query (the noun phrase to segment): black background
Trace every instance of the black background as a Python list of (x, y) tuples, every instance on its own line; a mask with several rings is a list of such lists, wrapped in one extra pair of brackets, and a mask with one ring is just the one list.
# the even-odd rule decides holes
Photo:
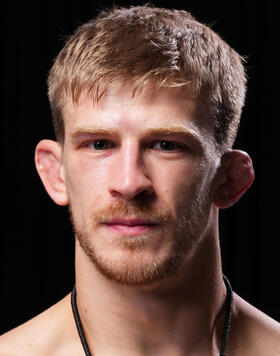
[[(2, 50), (1, 99), (1, 143), (2, 147), (1, 172), (1, 223), (2, 231), (0, 243), (1, 302), (0, 333), (5, 331), (29, 319), (56, 302), (71, 290), (74, 282), (74, 238), (68, 217), (67, 208), (56, 206), (47, 195), (35, 170), (34, 161), (34, 148), (41, 138), (54, 138), (47, 98), (46, 78), (54, 57), (62, 47), (64, 38), (79, 25), (95, 16), (98, 9), (112, 6), (110, 1), (57, 1), (17, 2), (9, 1), (1, 2), (1, 46)], [(268, 1), (259, 3), (245, 1), (192, 0), (183, 2), (153, 1), (154, 5), (188, 10), (200, 21), (208, 24), (242, 55), (247, 56), (248, 92), (238, 137), (235, 147), (247, 151), (253, 159), (256, 175), (254, 185), (235, 206), (221, 212), (220, 233), (224, 272), (230, 280), (234, 290), (249, 302), (280, 322), (278, 277), (279, 265), (278, 238), (279, 172), (278, 80), (277, 76), (279, 35), (276, 31), (278, 10)], [(140, 1), (118, 1), (120, 6), (145, 4)]]

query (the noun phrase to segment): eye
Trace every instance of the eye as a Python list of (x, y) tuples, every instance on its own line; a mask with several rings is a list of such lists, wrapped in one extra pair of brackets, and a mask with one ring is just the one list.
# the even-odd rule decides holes
[(109, 141), (102, 139), (98, 140), (92, 141), (89, 143), (88, 142), (88, 147), (93, 148), (95, 150), (105, 150), (111, 148), (111, 143)]
[(164, 151), (172, 151), (180, 149), (184, 148), (183, 147), (183, 145), (173, 141), (157, 141), (153, 146), (154, 149), (156, 149)]

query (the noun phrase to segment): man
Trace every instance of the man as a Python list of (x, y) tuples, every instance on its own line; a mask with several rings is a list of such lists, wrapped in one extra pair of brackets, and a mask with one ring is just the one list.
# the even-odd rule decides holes
[(76, 237), (76, 285), (72, 293), (37, 317), (0, 337), (0, 355), (107, 355), (162, 355), (228, 355), (263, 356), (280, 355), (280, 325), (231, 291), (230, 284), (222, 274), (218, 227), (218, 209), (228, 208), (242, 196), (253, 182), (254, 174), (251, 159), (245, 152), (232, 149), (244, 102), (246, 81), (241, 57), (208, 27), (199, 23), (186, 11), (159, 9), (151, 5), (103, 11), (97, 18), (82, 26), (70, 37), (54, 63), (49, 76), (49, 95), (57, 141), (43, 140), (37, 145), (35, 157), (37, 170), (49, 195), (58, 205), (68, 205)]

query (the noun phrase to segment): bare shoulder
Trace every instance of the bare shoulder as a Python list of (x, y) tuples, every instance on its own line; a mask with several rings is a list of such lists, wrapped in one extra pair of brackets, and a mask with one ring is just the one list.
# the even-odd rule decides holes
[[(75, 329), (73, 326), (70, 303), (70, 295), (67, 296), (45, 311), (23, 324), (15, 328), (0, 336), (0, 356), (27, 356), (63, 355), (70, 355), (69, 350), (70, 344), (72, 350), (75, 350), (76, 340)], [(75, 354), (80, 355), (79, 350)]]
[(244, 300), (236, 294), (234, 296), (235, 303), (234, 304), (232, 324), (232, 330), (230, 344), (230, 356), (280, 356), (280, 323), (270, 317)]

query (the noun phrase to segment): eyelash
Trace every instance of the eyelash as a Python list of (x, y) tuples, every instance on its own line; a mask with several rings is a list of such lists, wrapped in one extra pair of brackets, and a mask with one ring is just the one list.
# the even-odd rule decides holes
[[(84, 146), (88, 147), (97, 151), (104, 151), (113, 147), (114, 147), (114, 144), (108, 140), (104, 139), (96, 139), (98, 140), (91, 141), (85, 144)], [(162, 149), (157, 149), (164, 152), (173, 152), (175, 151), (187, 149), (187, 146), (183, 144), (179, 143), (175, 141), (169, 140), (157, 140), (152, 143), (152, 147), (153, 147), (157, 144), (159, 144), (166, 143), (170, 145), (171, 144), (174, 146), (173, 149), (166, 150)], [(110, 146), (102, 149), (97, 149), (93, 147), (94, 145), (95, 144), (99, 142), (106, 143), (108, 145)]]

